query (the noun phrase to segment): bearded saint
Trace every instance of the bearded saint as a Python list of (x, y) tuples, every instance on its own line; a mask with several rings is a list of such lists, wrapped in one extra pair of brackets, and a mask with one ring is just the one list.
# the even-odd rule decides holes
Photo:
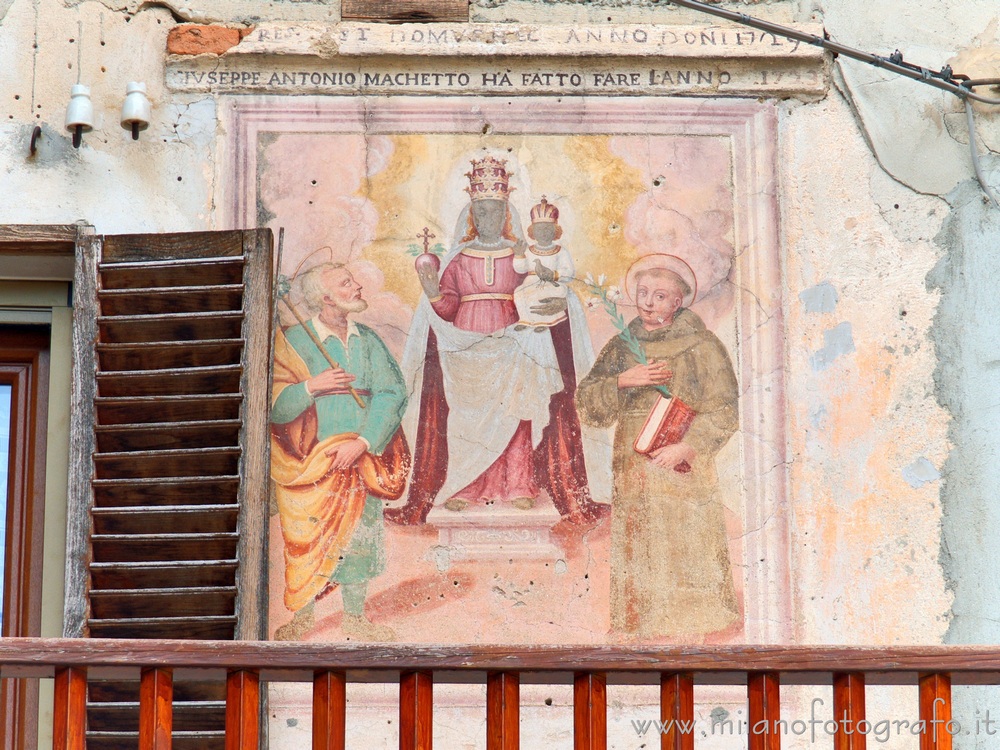
[(304, 300), (317, 314), (312, 319), (276, 334), (273, 380), (271, 469), (284, 544), (285, 572), (284, 604), (294, 618), (275, 632), (276, 640), (300, 640), (314, 624), (314, 603), (339, 586), (344, 601), (343, 634), (362, 640), (390, 641), (396, 636), (390, 628), (370, 622), (363, 611), (370, 581), (385, 570), (383, 501), (398, 499), (404, 490), (410, 456), (399, 425), (406, 406), (406, 393), (399, 367), (375, 331), (348, 319), (348, 315), (366, 310), (360, 287), (345, 266), (327, 263), (307, 272), (302, 283)]
[[(406, 506), (386, 511), (386, 518), (404, 524), (422, 523), (435, 503), (457, 513), (472, 505), (507, 504), (524, 511), (532, 508), (545, 488), (562, 516), (576, 522), (597, 520), (609, 507), (592, 501), (589, 491), (579, 421), (573, 402), (578, 373), (585, 373), (593, 356), (579, 301), (564, 323), (541, 334), (514, 328), (519, 318), (512, 295), (527, 275), (514, 270), (514, 247), (523, 247), (520, 224), (508, 200), (511, 189), (505, 161), (488, 157), (472, 162), (468, 192), (471, 199), (459, 217), (453, 249), (443, 262), (440, 279), (433, 269), (418, 271), (425, 295), (418, 306), (402, 361), (411, 392), (420, 396), (407, 413), (408, 434), (416, 433), (414, 467)], [(566, 299), (543, 301), (539, 314), (554, 314), (566, 309)]]

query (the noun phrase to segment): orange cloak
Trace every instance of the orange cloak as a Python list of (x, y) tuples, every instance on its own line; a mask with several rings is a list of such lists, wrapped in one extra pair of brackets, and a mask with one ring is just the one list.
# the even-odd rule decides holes
[[(271, 469), (285, 550), (285, 606), (294, 613), (311, 602), (329, 581), (359, 522), (368, 494), (390, 501), (398, 499), (404, 490), (410, 465), (410, 455), (402, 431), (398, 430), (381, 455), (365, 453), (353, 467), (333, 471), (327, 451), (358, 436), (354, 433), (341, 433), (318, 441), (318, 420), (315, 405), (288, 424), (271, 424)], [(275, 340), (272, 403), (285, 387), (305, 381), (311, 377), (308, 367), (279, 330)]]

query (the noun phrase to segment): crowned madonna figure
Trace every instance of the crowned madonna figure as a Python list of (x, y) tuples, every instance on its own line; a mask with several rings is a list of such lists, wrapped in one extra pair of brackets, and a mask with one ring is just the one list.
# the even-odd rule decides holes
[[(517, 329), (518, 315), (513, 294), (527, 276), (515, 269), (515, 249), (521, 256), (525, 245), (518, 215), (508, 199), (513, 189), (505, 161), (489, 156), (473, 161), (467, 190), (470, 200), (460, 213), (451, 249), (437, 274), (431, 266), (417, 271), (424, 293), (415, 313), (402, 363), (412, 397), (404, 425), (414, 444), (414, 464), (406, 506), (387, 511), (386, 519), (405, 524), (422, 523), (435, 504), (458, 514), (473, 506), (507, 506), (522, 510), (532, 509), (545, 489), (564, 518), (590, 521), (600, 516), (589, 496), (579, 425), (572, 402), (576, 381), (569, 324), (558, 333), (567, 340), (556, 347), (554, 336)], [(537, 312), (551, 315), (567, 309), (566, 299), (541, 300)]]

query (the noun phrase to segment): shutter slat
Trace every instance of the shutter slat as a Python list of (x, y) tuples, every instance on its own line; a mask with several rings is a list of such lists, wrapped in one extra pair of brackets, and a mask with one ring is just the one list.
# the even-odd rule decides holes
[(139, 397), (96, 398), (95, 402), (98, 424), (147, 423), (163, 423), (194, 420), (233, 419), (239, 418), (242, 399), (240, 394), (224, 395), (163, 395)]
[(156, 315), (168, 313), (178, 313), (221, 312), (241, 309), (244, 289), (242, 284), (230, 284), (226, 285), (178, 287), (159, 287), (132, 289), (120, 289), (104, 290), (98, 293), (102, 312), (106, 315)]
[(169, 368), (211, 366), (238, 363), (245, 343), (243, 339), (231, 338), (181, 342), (174, 341), (127, 343), (101, 343), (96, 346), (98, 362), (102, 371), (138, 370), (160, 370)]

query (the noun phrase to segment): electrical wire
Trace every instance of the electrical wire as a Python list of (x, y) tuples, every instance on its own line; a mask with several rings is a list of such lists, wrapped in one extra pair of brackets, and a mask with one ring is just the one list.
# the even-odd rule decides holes
[(983, 172), (976, 144), (976, 134), (972, 104), (967, 98), (964, 103), (965, 107), (971, 156), (976, 176), (980, 184), (983, 191), (989, 198), (997, 209), (1000, 210), (1000, 201), (988, 184)]
[(705, 13), (795, 41), (820, 47), (831, 52), (872, 65), (951, 93), (964, 102), (969, 135), (970, 151), (976, 175), (982, 189), (996, 208), (1000, 211), (1000, 201), (988, 184), (984, 175), (976, 143), (976, 136), (972, 101), (1000, 107), (1000, 98), (992, 98), (977, 94), (972, 90), (978, 86), (1000, 86), (1000, 78), (974, 79), (953, 72), (949, 65), (937, 71), (906, 63), (898, 49), (887, 58), (841, 44), (828, 38), (806, 33), (799, 30), (707, 4), (698, 0), (664, 0), (668, 3)]
[(770, 22), (741, 13), (720, 8), (695, 0), (665, 0), (666, 4), (672, 4), (716, 16), (792, 40), (820, 47), (834, 53), (866, 63), (952, 93), (962, 99), (969, 98), (988, 105), (1000, 105), (1000, 98), (990, 98), (979, 95), (955, 81), (958, 76), (954, 75), (949, 67), (936, 71), (906, 63), (898, 51), (889, 57), (885, 57), (863, 51), (820, 36), (805, 33), (793, 28)]

